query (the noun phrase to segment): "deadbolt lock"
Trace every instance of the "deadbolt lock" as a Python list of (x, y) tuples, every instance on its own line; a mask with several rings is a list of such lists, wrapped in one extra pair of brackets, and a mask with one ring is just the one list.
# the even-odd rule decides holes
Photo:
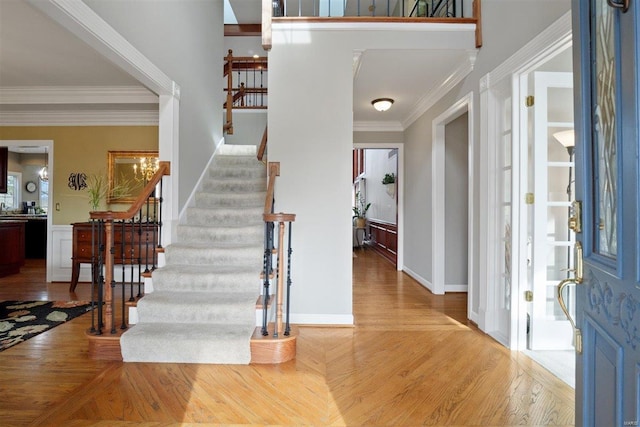
[(581, 201), (573, 201), (571, 208), (571, 215), (568, 221), (568, 227), (576, 233), (581, 233)]

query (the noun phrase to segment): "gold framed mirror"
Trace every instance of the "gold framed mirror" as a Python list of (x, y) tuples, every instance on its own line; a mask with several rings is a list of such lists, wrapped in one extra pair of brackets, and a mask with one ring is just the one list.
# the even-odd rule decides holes
[[(137, 197), (143, 188), (151, 174), (149, 168), (157, 167), (158, 151), (108, 151), (108, 186), (107, 203), (132, 203)], [(122, 191), (123, 187), (126, 188), (125, 195), (121, 195)]]

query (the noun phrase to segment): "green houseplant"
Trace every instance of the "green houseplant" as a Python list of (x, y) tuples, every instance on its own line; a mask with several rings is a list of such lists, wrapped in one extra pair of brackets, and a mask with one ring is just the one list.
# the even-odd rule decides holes
[[(105, 175), (100, 173), (87, 176), (86, 185), (89, 197), (90, 211), (98, 211), (102, 206), (104, 200), (106, 200), (109, 190), (108, 181)], [(122, 179), (119, 183), (115, 185), (111, 192), (111, 197), (126, 197), (130, 192), (130, 183), (128, 180)]]
[(393, 173), (386, 173), (382, 181), (382, 183), (385, 187), (387, 193), (390, 197), (394, 198), (395, 194), (395, 174)]
[(357, 228), (364, 228), (366, 224), (366, 212), (370, 207), (372, 203), (366, 203), (366, 201), (359, 191), (355, 195), (356, 202), (352, 209), (354, 214), (353, 217), (355, 220), (355, 224)]

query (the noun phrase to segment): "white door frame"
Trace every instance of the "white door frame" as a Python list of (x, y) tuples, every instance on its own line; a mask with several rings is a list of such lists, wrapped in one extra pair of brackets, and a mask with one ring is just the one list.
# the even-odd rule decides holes
[(404, 176), (404, 144), (400, 143), (364, 143), (353, 143), (353, 148), (358, 149), (398, 149), (398, 168), (397, 173), (399, 178), (396, 186), (397, 198), (397, 260), (396, 269), (402, 272), (404, 247)]
[[(433, 199), (432, 246), (432, 292), (436, 294), (443, 294), (447, 292), (468, 292), (468, 316), (473, 322), (475, 315), (471, 309), (474, 303), (471, 290), (473, 287), (472, 280), (473, 262), (475, 255), (473, 250), (474, 246), (473, 238), (475, 234), (473, 226), (474, 212), (473, 196), (474, 192), (473, 167), (474, 145), (473, 118), (473, 92), (470, 92), (456, 102), (444, 112), (432, 121), (432, 176), (431, 191)], [(467, 141), (468, 147), (467, 169), (468, 175), (468, 214), (467, 223), (469, 240), (467, 248), (468, 256), (468, 266), (467, 285), (464, 290), (460, 286), (448, 287), (445, 283), (445, 252), (434, 248), (444, 248), (446, 239), (445, 232), (445, 129), (446, 125), (464, 114), (468, 112), (468, 137)]]
[[(479, 246), (486, 249), (479, 262), (480, 268), (480, 283), (485, 285), (480, 287), (479, 327), (490, 335), (505, 337), (500, 342), (514, 350), (526, 350), (526, 307), (523, 295), (527, 285), (526, 260), (526, 210), (517, 208), (524, 203), (525, 185), (520, 178), (520, 167), (524, 157), (526, 162), (526, 151), (521, 153), (522, 136), (520, 130), (521, 121), (519, 101), (522, 97), (519, 81), (521, 75), (529, 72), (572, 45), (571, 11), (561, 17), (517, 52), (480, 80), (480, 107), (482, 115), (480, 123), (480, 146), (485, 147), (480, 153), (481, 221), (483, 229), (479, 236)], [(492, 191), (498, 187), (498, 177), (488, 164), (495, 156), (497, 151), (496, 142), (500, 140), (497, 129), (491, 124), (496, 122), (496, 116), (499, 112), (491, 107), (494, 97), (492, 90), (509, 81), (512, 93), (512, 134), (513, 170), (512, 174), (513, 206), (512, 230), (514, 259), (518, 262), (512, 264), (510, 318), (509, 331), (499, 331), (495, 311), (500, 306), (498, 287), (502, 281), (495, 276), (496, 272), (492, 266), (497, 265), (502, 239), (491, 220), (495, 215), (496, 204), (490, 203)]]

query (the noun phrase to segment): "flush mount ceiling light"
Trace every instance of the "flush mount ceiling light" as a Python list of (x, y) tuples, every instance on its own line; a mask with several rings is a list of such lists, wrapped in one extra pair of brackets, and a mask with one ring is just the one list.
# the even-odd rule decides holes
[(390, 98), (380, 98), (372, 101), (372, 104), (374, 108), (378, 111), (387, 111), (391, 106), (394, 102), (394, 100)]

